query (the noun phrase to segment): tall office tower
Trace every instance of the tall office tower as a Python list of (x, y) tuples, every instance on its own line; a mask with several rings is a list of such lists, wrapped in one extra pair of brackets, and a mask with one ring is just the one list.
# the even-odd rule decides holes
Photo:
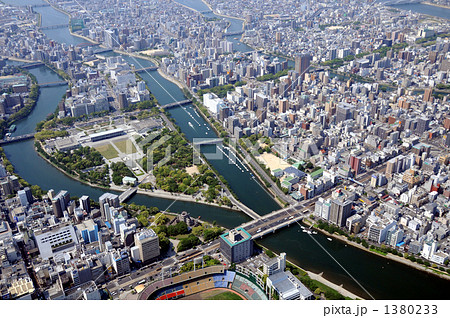
[(112, 264), (114, 269), (117, 274), (117, 276), (121, 276), (130, 272), (130, 264), (128, 252), (125, 250), (121, 250), (115, 251), (115, 250), (111, 252), (111, 254)]
[(118, 95), (119, 109), (123, 109), (127, 107), (128, 107), (128, 102), (126, 93), (121, 93)]
[(107, 217), (105, 207), (105, 203), (107, 203), (109, 207), (113, 207), (118, 208), (120, 205), (119, 198), (117, 195), (109, 193), (104, 193), (103, 195), (99, 197), (99, 202), (101, 215), (103, 219), (107, 219)]
[(421, 135), (426, 131), (429, 129), (429, 125), (430, 121), (428, 118), (424, 117), (420, 117), (419, 119), (418, 117), (417, 124), (416, 133), (420, 135)]
[(22, 206), (25, 207), (30, 203), (28, 202), (26, 194), (24, 190), (19, 190), (17, 194), (18, 194), (19, 199)]
[(54, 215), (58, 218), (62, 217), (63, 215), (63, 210), (61, 206), (61, 201), (62, 201), (60, 197), (55, 197), (55, 198), (51, 200), (52, 204), (52, 207)]
[(311, 57), (309, 54), (300, 54), (295, 57), (295, 71), (300, 74), (302, 80), (304, 80), (306, 71), (310, 65), (310, 61)]
[(276, 32), (276, 41), (277, 43), (281, 43), (282, 41), (282, 37), (280, 32)]
[(80, 207), (88, 213), (90, 213), (91, 209), (90, 203), (90, 199), (89, 196), (84, 195), (79, 199)]
[(279, 100), (279, 113), (285, 113), (287, 110), (289, 106), (289, 103), (287, 99), (281, 99), (283, 100)]
[(160, 254), (159, 241), (158, 237), (155, 232), (151, 229), (147, 229), (135, 234), (134, 238), (135, 244), (139, 249), (139, 259), (143, 262), (153, 259), (159, 256)]
[(423, 101), (426, 102), (430, 102), (432, 97), (432, 89), (430, 88), (426, 88), (424, 91)]
[(55, 215), (55, 216), (59, 218), (63, 216), (63, 212), (65, 211), (69, 204), (70, 200), (70, 195), (68, 191), (64, 190), (62, 190), (55, 196), (51, 199), (53, 211)]
[(352, 211), (351, 209), (352, 205), (352, 201), (348, 200), (335, 199), (337, 200), (332, 200), (330, 211), (329, 221), (333, 224), (337, 225), (337, 226), (341, 227), (345, 226), (347, 218), (351, 216)]
[(352, 155), (350, 157), (349, 163), (352, 169), (353, 171), (354, 169), (356, 176), (359, 173), (361, 165), (361, 157), (357, 157)]
[(390, 179), (395, 172), (396, 172), (397, 168), (397, 158), (392, 158), (387, 162), (386, 169), (385, 173), (386, 177)]
[(18, 195), (22, 206), (27, 206), (27, 205), (32, 203), (33, 202), (33, 198), (31, 190), (29, 187), (26, 187), (22, 190), (18, 191)]
[(350, 108), (348, 105), (341, 103), (337, 106), (336, 111), (336, 123), (338, 123), (346, 120), (351, 118), (351, 115)]
[(110, 30), (105, 30), (104, 33), (104, 45), (105, 43), (106, 47), (111, 48), (118, 46), (118, 38), (114, 31)]

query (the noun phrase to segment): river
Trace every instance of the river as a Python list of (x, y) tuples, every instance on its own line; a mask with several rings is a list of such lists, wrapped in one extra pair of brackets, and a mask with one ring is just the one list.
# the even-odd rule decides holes
[[(450, 286), (450, 282), (352, 247), (335, 240), (330, 242), (321, 234), (310, 237), (296, 225), (266, 237), (258, 242), (277, 252), (286, 252), (290, 260), (303, 268), (318, 273), (323, 272), (324, 277), (338, 284), (343, 284), (345, 288), (365, 298), (369, 298), (357, 283), (346, 274), (321, 248), (312, 238), (316, 240), (363, 286), (377, 299), (448, 299), (447, 292)], [(68, 189), (72, 195), (80, 196), (86, 194), (96, 200), (105, 191), (88, 186), (69, 178), (38, 156), (33, 148), (33, 140), (4, 146), (5, 152), (19, 174), (30, 183), (40, 185), (44, 190), (55, 189)], [(136, 194), (130, 201), (140, 205), (155, 206), (163, 210), (170, 206), (170, 210), (176, 212), (187, 211), (195, 217), (199, 216), (206, 221), (214, 221), (230, 229), (250, 219), (245, 214), (224, 209), (200, 204), (162, 199)], [(275, 203), (255, 181), (249, 179), (251, 185), (242, 187), (246, 174), (241, 172), (236, 166), (228, 164), (227, 160), (221, 161), (210, 162), (233, 185), (233, 189), (242, 201), (261, 214), (265, 214), (277, 207)], [(36, 123), (44, 119), (46, 115), (54, 111), (66, 87), (42, 88), (37, 105), (28, 118), (18, 123), (16, 135), (33, 131)], [(207, 129), (202, 118), (196, 114), (192, 105), (171, 109), (170, 113), (190, 141), (197, 137), (208, 137), (213, 131)], [(182, 93), (176, 85), (167, 81), (155, 71), (143, 75), (153, 93), (162, 104), (176, 100), (185, 99)], [(45, 67), (30, 70), (41, 83), (58, 80), (57, 75)], [(151, 62), (144, 60), (138, 60), (125, 56), (126, 61), (147, 66)], [(188, 121), (201, 123), (193, 129), (187, 123)], [(260, 203), (263, 198), (273, 206), (265, 206)], [(42, 9), (51, 11), (55, 9), (47, 7)], [(71, 44), (72, 39), (70, 37), (66, 43)]]
[(419, 3), (408, 3), (410, 4), (389, 5), (392, 7), (402, 10), (411, 11), (413, 12), (420, 13), (428, 15), (447, 19), (450, 19), (450, 9)]

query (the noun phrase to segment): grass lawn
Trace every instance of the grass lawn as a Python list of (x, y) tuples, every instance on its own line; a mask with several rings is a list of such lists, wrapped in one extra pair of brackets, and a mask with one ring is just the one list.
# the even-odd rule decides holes
[(114, 148), (112, 145), (108, 144), (100, 146), (94, 148), (102, 154), (102, 156), (106, 158), (107, 159), (112, 159), (118, 157), (118, 153)]
[[(115, 146), (123, 153), (128, 154), (136, 153), (137, 151), (137, 150), (135, 146), (131, 141), (125, 140), (120, 140), (122, 141), (118, 141), (114, 142)], [(131, 151), (130, 153), (130, 149), (126, 149), (130, 147), (131, 144)], [(128, 146), (127, 144), (128, 142)]]
[(234, 293), (228, 291), (212, 296), (205, 299), (209, 300), (242, 300), (242, 298)]
[(188, 234), (182, 234), (178, 235), (172, 238), (179, 240), (184, 239), (182, 238), (186, 238), (190, 235)]
[(387, 255), (387, 253), (380, 251), (376, 249), (368, 249), (371, 251), (379, 254), (385, 256)]

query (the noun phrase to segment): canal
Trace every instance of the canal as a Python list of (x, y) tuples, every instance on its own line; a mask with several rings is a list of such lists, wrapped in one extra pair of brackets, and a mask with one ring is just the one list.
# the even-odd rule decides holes
[[(277, 252), (286, 252), (291, 261), (308, 270), (318, 273), (323, 272), (324, 277), (364, 297), (369, 298), (361, 288), (321, 247), (327, 251), (366, 289), (377, 299), (447, 299), (450, 282), (355, 248), (335, 240), (330, 241), (323, 235), (319, 234), (311, 236), (302, 232), (298, 226), (293, 226), (262, 239), (258, 242)], [(40, 185), (44, 190), (55, 189), (55, 191), (66, 189), (76, 196), (87, 195), (96, 200), (105, 191), (82, 184), (68, 177), (39, 157), (33, 149), (33, 140), (4, 146), (5, 152), (19, 174), (30, 183)], [(154, 206), (176, 212), (187, 211), (195, 217), (199, 216), (206, 221), (214, 221), (230, 229), (250, 219), (242, 213), (200, 204), (155, 198), (136, 194), (130, 201), (140, 205)], [(261, 214), (267, 213), (275, 208), (261, 206), (259, 202), (261, 198), (267, 195), (257, 182), (250, 180), (253, 186), (244, 188), (239, 192), (244, 174), (234, 165), (219, 160), (211, 162), (235, 188), (233, 188), (243, 202)], [(66, 87), (42, 88), (38, 103), (29, 117), (17, 124), (17, 134), (32, 132), (36, 124), (55, 110), (58, 102), (65, 91)], [(191, 105), (170, 109), (172, 116), (189, 139), (209, 136), (213, 133)], [(142, 75), (161, 104), (185, 98), (177, 86), (161, 77), (157, 72), (151, 72)], [(40, 82), (58, 81), (58, 76), (47, 68), (42, 67), (30, 70)], [(132, 63), (148, 65), (149, 61), (123, 57)], [(193, 124), (198, 122), (197, 126), (193, 125), (194, 129), (188, 125), (189, 120)], [(273, 200), (269, 198), (273, 207), (278, 208)], [(255, 194), (259, 187), (262, 191), (259, 195)], [(69, 38), (67, 44), (76, 44)], [(41, 9), (55, 10), (47, 7)]]

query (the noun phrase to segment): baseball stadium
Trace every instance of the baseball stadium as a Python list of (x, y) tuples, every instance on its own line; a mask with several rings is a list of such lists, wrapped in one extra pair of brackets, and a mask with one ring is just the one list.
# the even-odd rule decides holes
[(144, 288), (140, 290), (138, 300), (164, 300), (187, 299), (193, 300), (208, 299), (232, 299), (255, 300), (267, 300), (267, 296), (252, 278), (238, 272), (227, 270), (225, 266), (219, 265), (199, 269), (161, 280), (156, 281)]

